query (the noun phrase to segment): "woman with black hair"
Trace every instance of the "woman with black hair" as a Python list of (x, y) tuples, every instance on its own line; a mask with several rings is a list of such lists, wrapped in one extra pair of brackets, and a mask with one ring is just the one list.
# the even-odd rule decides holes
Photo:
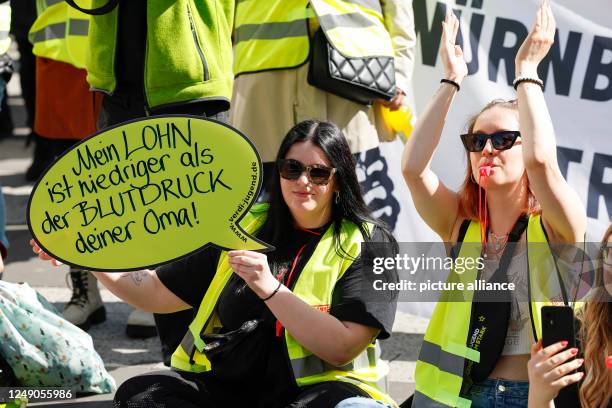
[[(383, 223), (370, 217), (360, 192), (353, 156), (341, 131), (333, 124), (311, 120), (300, 123), (290, 130), (281, 145), (273, 178), (270, 205), (256, 205), (241, 221), (241, 226), (276, 248), (268, 254), (240, 250), (226, 252), (212, 247), (156, 270), (122, 274), (94, 273), (118, 297), (139, 308), (157, 313), (170, 313), (191, 308), (198, 312), (171, 360), (174, 370), (139, 376), (126, 381), (116, 393), (114, 406), (199, 407), (255, 406), (260, 407), (333, 407), (341, 400), (355, 396), (373, 397), (393, 403), (382, 387), (387, 370), (378, 359), (375, 339), (390, 336), (396, 307), (395, 295), (374, 297), (365, 272), (361, 270), (361, 243), (365, 241), (394, 242)], [(381, 278), (394, 281), (398, 278), (394, 270)], [(390, 253), (376, 256), (394, 256), (394, 245), (388, 245)]]

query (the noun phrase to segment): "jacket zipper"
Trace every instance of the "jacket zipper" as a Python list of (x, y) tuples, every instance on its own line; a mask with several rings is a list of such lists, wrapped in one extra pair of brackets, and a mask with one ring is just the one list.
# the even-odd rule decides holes
[(145, 1), (145, 42), (144, 46), (145, 54), (144, 52), (143, 71), (143, 90), (142, 88), (143, 95), (143, 99), (145, 116), (150, 116), (151, 114), (150, 107), (148, 103), (146, 87), (147, 67), (148, 43), (147, 39), (148, 37), (148, 15), (147, 17), (148, 11), (147, 6)]
[(187, 7), (187, 11), (193, 38), (194, 42), (200, 58), (203, 67), (204, 75), (204, 81), (209, 80), (209, 73), (208, 66), (199, 42), (195, 28), (191, 11), (191, 9), (188, 2)]

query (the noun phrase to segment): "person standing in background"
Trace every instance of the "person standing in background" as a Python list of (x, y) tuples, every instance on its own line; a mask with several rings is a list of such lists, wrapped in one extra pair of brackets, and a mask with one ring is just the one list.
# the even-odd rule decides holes
[[(233, 0), (208, 0), (196, 2), (185, 0), (160, 0), (153, 2), (138, 0), (92, 0), (92, 8), (107, 7), (103, 14), (91, 16), (89, 33), (89, 51), (87, 61), (87, 80), (91, 88), (104, 94), (101, 110), (97, 124), (99, 130), (127, 121), (155, 114), (189, 114), (227, 122), (233, 82), (231, 36), (235, 5)], [(128, 318), (127, 334), (133, 337), (148, 337), (159, 333), (165, 363), (169, 364), (170, 355), (176, 348), (193, 317), (190, 311), (156, 317), (155, 323), (151, 314), (136, 310)], [(128, 275), (124, 279), (133, 279)]]
[[(101, 98), (90, 91), (86, 79), (85, 62), (88, 43), (89, 16), (71, 7), (63, 1), (54, 3), (43, 0), (36, 0), (38, 17), (31, 28), (29, 36), (36, 59), (36, 117), (33, 128), (38, 137), (37, 146), (44, 146), (44, 157), (39, 156), (28, 172), (30, 176), (38, 178), (56, 158), (79, 141), (95, 133), (97, 117), (100, 109)], [(105, 311), (97, 286), (97, 281), (84, 271), (70, 267), (70, 274), (73, 293), (63, 312), (64, 318), (84, 330), (88, 330), (91, 325), (103, 322), (106, 318)]]
[(27, 143), (34, 143), (34, 149), (33, 162), (26, 172), (25, 177), (27, 181), (35, 181), (42, 170), (39, 170), (40, 165), (46, 156), (46, 146), (44, 146), (44, 141), (40, 142), (38, 136), (34, 131), (35, 113), (35, 59), (32, 50), (33, 47), (28, 38), (28, 33), (37, 16), (35, 0), (10, 0), (12, 12), (11, 31), (15, 39), (20, 56), (19, 63), (20, 84), (26, 110), (26, 125), (32, 130), (28, 136)]
[[(8, 1), (0, 1), (0, 58), (6, 54), (9, 48), (10, 44), (9, 29), (11, 21), (11, 8)], [(4, 270), (4, 265), (3, 260), (7, 255), (8, 241), (6, 237), (5, 231), (6, 217), (4, 197), (2, 193), (2, 187), (0, 184), (0, 278), (1, 280)], [(5, 96), (6, 81), (2, 75), (0, 75), (0, 101), (1, 103)]]
[[(312, 118), (336, 123), (343, 131), (353, 154), (366, 152), (367, 162), (383, 160), (378, 149), (379, 140), (391, 140), (395, 135), (387, 135), (379, 114), (381, 104), (395, 111), (404, 103), (405, 92), (409, 89), (414, 63), (414, 51), (416, 44), (413, 16), (412, 2), (404, 0), (298, 0), (265, 2), (254, 0), (237, 3), (234, 36), (234, 72), (236, 77), (229, 122), (243, 132), (254, 142), (264, 162), (264, 187), (273, 166), (273, 161), (281, 141), (279, 137), (298, 122)], [(364, 105), (322, 90), (309, 84), (308, 75), (315, 34), (320, 27), (336, 48), (340, 46), (347, 52), (378, 56), (390, 53), (394, 59), (396, 94), (390, 101), (377, 100), (373, 105)], [(368, 185), (388, 185), (384, 180), (367, 180)], [(358, 158), (358, 167), (369, 165)], [(393, 220), (384, 219), (393, 228)], [(386, 174), (375, 173), (380, 177), (388, 178)], [(386, 200), (392, 199), (388, 190)], [(363, 185), (365, 194), (369, 189)], [(377, 177), (372, 173), (369, 178)]]

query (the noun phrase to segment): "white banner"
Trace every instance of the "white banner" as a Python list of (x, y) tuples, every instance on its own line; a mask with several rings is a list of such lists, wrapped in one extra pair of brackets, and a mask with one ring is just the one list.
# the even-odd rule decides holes
[[(588, 239), (594, 241), (600, 240), (612, 217), (612, 22), (608, 0), (577, 1), (564, 0), (552, 2), (552, 6), (557, 24), (556, 40), (547, 58), (542, 64), (540, 74), (546, 85), (545, 96), (555, 128), (558, 148), (558, 161), (563, 174), (582, 199), (589, 218)], [(465, 131), (468, 119), (490, 101), (497, 98), (514, 99), (516, 94), (510, 83), (514, 78), (514, 58), (517, 50), (533, 24), (539, 0), (517, 0), (511, 1), (471, 0), (446, 3), (432, 0), (414, 0), (415, 22), (418, 39), (414, 74), (412, 82), (417, 114), (421, 112), (438, 87), (444, 72), (438, 53), (442, 21), (449, 3), (461, 20), (461, 43), (468, 64), (469, 76), (464, 80), (447, 119), (441, 142), (433, 161), (433, 168), (445, 184), (454, 189), (458, 188), (464, 177), (465, 154), (458, 135)], [(410, 218), (409, 222), (395, 228), (398, 239), (406, 241), (437, 240), (435, 234), (420, 221), (411, 203), (406, 204), (407, 197), (402, 197), (402, 219)], [(389, 163), (400, 159), (395, 149), (382, 148)], [(401, 176), (394, 176), (397, 185), (401, 180)]]
[[(545, 62), (541, 64), (540, 76), (545, 82), (545, 96), (555, 128), (560, 168), (571, 186), (577, 191), (588, 212), (588, 241), (599, 241), (612, 218), (612, 22), (608, 0), (560, 0), (551, 4), (557, 23), (557, 38)], [(444, 72), (438, 53), (442, 22), (448, 3), (460, 18), (463, 50), (471, 73), (464, 81), (447, 118), (441, 142), (433, 161), (433, 169), (447, 186), (456, 190), (463, 180), (466, 163), (465, 152), (458, 136), (465, 131), (468, 119), (490, 101), (497, 98), (514, 99), (516, 95), (511, 83), (514, 78), (514, 58), (517, 50), (533, 24), (540, 0), (517, 0), (509, 2), (488, 0), (471, 0), (446, 3), (433, 0), (413, 0), (418, 40), (412, 90), (417, 118), (437, 89)], [(366, 188), (366, 201), (371, 204), (381, 200), (381, 205), (373, 205), (374, 213), (394, 226), (394, 234), (400, 242), (439, 241), (438, 237), (422, 220), (416, 211), (402, 177), (400, 167), (402, 143), (397, 140), (380, 146), (381, 159), (364, 168), (363, 178), (386, 169), (387, 181)], [(430, 315), (433, 303), (404, 303), (399, 305), (400, 310), (424, 316)]]

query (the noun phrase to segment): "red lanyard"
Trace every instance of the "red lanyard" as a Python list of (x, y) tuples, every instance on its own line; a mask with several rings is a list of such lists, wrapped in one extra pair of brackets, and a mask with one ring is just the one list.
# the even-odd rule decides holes
[[(488, 181), (491, 170), (491, 168), (487, 166), (482, 166), (479, 170), (478, 202), (478, 216), (479, 220), (480, 234), (482, 246), (483, 251), (486, 251), (488, 227), (488, 212), (487, 199)], [(484, 190), (484, 198), (483, 200), (482, 193), (483, 188)], [(484, 187), (480, 186), (484, 183)]]
[[(298, 251), (292, 263), (292, 265), (285, 285), (289, 288), (292, 280), (292, 276), (295, 270), (298, 261), (302, 253), (306, 246), (305, 243)], [(276, 320), (276, 337), (280, 337), (282, 334), (283, 327), (280, 321)], [(311, 233), (318, 236), (322, 234), (303, 228), (299, 228), (302, 230)]]
[[(291, 269), (288, 277), (286, 282), (286, 286), (289, 288), (293, 273), (297, 264), (297, 262), (304, 249), (307, 245), (305, 243), (299, 250), (293, 261)], [(280, 321), (276, 320), (276, 336), (279, 337), (281, 336), (283, 327)]]

